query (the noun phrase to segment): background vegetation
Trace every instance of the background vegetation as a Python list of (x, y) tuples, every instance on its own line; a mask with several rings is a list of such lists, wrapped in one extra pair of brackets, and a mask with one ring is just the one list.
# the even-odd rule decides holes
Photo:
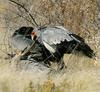
[(10, 46), (9, 40), (12, 33), (18, 28), (24, 25), (36, 27), (32, 20), (28, 15), (21, 7), (16, 5), (17, 4), (12, 3), (8, 0), (0, 0), (0, 92), (99, 92), (100, 90), (100, 1), (98, 0), (14, 0), (17, 2), (23, 5), (34, 17), (38, 24), (39, 25), (61, 25), (81, 36), (85, 39), (88, 44), (93, 48), (96, 53), (97, 57), (97, 60), (90, 59), (82, 55), (82, 53), (77, 53), (69, 55), (67, 53), (64, 57), (64, 60), (68, 68), (60, 72), (53, 72), (49, 74), (46, 73), (49, 71), (42, 72), (38, 71), (34, 71), (16, 70), (16, 67), (11, 64), (12, 60), (10, 59), (5, 59), (6, 56), (7, 58), (7, 53), (11, 53), (15, 51), (16, 50)]

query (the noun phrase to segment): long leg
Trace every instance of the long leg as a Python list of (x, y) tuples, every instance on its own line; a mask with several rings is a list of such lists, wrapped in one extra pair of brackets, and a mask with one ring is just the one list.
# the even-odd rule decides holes
[(62, 57), (59, 62), (58, 60), (58, 70), (62, 70), (62, 69), (66, 68), (66, 66)]

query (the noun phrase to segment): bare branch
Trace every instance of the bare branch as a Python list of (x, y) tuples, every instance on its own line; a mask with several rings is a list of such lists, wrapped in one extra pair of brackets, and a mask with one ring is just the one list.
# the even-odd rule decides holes
[(27, 11), (27, 13), (33, 21), (36, 26), (38, 27), (39, 26), (35, 20), (31, 13), (29, 13), (29, 12), (24, 6), (19, 3), (16, 2), (12, 0), (8, 0), (16, 4), (25, 10), (26, 13)]
[[(24, 19), (28, 22), (32, 24), (33, 26), (34, 24), (34, 23), (30, 21), (30, 20), (18, 13), (13, 11), (10, 9), (4, 8), (0, 8), (6, 10), (10, 10), (10, 12), (11, 12)], [(15, 18), (14, 17), (14, 19), (15, 19)]]

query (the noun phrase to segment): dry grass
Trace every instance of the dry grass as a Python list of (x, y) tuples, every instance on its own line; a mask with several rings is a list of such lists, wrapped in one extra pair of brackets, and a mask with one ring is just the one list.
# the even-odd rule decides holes
[[(95, 65), (94, 64), (92, 60), (85, 57), (80, 57), (80, 60), (78, 57), (74, 56), (72, 56), (72, 57), (68, 63), (67, 64), (67, 69), (60, 72), (53, 72), (48, 75), (46, 72), (26, 71), (22, 70), (24, 71), (19, 70), (21, 71), (16, 70), (16, 68), (11, 66), (11, 64), (6, 61), (2, 61), (1, 65), (0, 66), (0, 92), (99, 92), (100, 88), (100, 65), (99, 63)], [(67, 60), (66, 58), (69, 56), (65, 56), (65, 63)]]
[[(61, 25), (62, 25), (72, 30), (78, 34), (85, 38), (88, 43), (97, 53), (98, 60), (97, 63), (94, 63), (94, 60), (88, 58), (79, 53), (72, 55), (67, 55), (67, 53), (64, 57), (64, 60), (68, 68), (64, 70), (59, 72), (52, 72), (48, 75), (47, 72), (26, 71), (22, 70), (16, 70), (16, 67), (12, 66), (9, 62), (12, 60), (6, 60), (4, 59), (7, 55), (3, 52), (1, 50), (8, 52), (13, 52), (11, 46), (10, 48), (8, 44), (9, 42), (9, 38), (8, 38), (17, 26), (18, 27), (24, 25), (32, 25), (21, 19), (23, 18), (16, 17), (16, 15), (9, 11), (2, 9), (6, 7), (7, 7), (8, 1), (9, 0), (1, 0), (0, 11), (0, 18), (1, 22), (0, 29), (0, 57), (0, 92), (100, 92), (100, 57), (100, 43), (99, 20), (100, 15), (99, 11), (100, 9), (99, 0), (48, 0), (32, 0), (28, 3), (26, 3), (27, 8), (30, 8), (29, 4), (34, 6), (31, 11), (32, 13), (35, 17), (39, 24)], [(17, 8), (10, 4), (9, 9), (14, 9), (13, 12)], [(7, 17), (8, 20), (5, 21), (5, 16)], [(20, 0), (24, 2), (28, 0)], [(1, 28), (5, 26), (9, 28), (7, 28)], [(33, 3), (29, 3), (32, 1), (33, 1)], [(8, 16), (6, 16), (6, 15), (10, 15)], [(6, 6), (5, 4), (6, 1)], [(12, 28), (9, 27), (14, 27)]]

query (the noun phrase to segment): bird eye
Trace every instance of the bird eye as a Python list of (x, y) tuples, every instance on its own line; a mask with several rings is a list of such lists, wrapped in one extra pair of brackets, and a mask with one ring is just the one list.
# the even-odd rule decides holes
[(35, 32), (32, 32), (32, 35), (35, 35)]

